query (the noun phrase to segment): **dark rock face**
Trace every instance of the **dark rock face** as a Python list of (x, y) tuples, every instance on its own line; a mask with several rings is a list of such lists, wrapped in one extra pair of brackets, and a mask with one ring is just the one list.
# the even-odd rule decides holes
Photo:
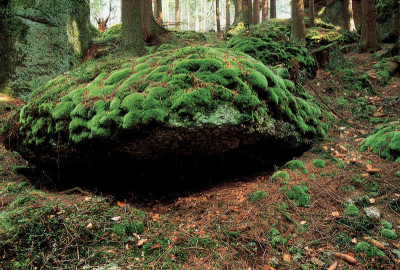
[(35, 88), (52, 78), (66, 71), (86, 53), (91, 41), (88, 3), (84, 0), (10, 0), (1, 2), (0, 7), (0, 55), (1, 64), (0, 69), (0, 88), (9, 94), (22, 97), (26, 96)]

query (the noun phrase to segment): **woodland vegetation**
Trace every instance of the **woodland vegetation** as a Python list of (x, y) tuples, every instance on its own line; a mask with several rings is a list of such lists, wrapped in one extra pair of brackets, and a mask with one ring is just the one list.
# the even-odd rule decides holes
[(141, 0), (9, 0), (0, 2), (0, 197), (0, 269), (346, 269), (397, 269), (400, 262), (400, 102), (400, 3), (396, 0)]

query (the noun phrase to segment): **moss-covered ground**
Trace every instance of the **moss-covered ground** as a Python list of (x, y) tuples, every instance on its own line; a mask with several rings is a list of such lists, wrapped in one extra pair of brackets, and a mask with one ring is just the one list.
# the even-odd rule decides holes
[[(364, 139), (375, 133), (375, 129), (397, 131), (395, 124), (389, 124), (398, 120), (400, 108), (398, 104), (400, 81), (394, 74), (384, 84), (377, 74), (380, 67), (374, 65), (386, 60), (377, 55), (361, 55), (349, 53), (344, 56), (347, 64), (346, 68), (337, 70), (318, 70), (314, 79), (305, 83), (305, 90), (319, 105), (337, 116), (324, 141), (317, 143), (309, 150), (273, 171), (258, 172), (251, 175), (234, 177), (227, 182), (208, 182), (200, 189), (160, 195), (151, 189), (142, 194), (133, 189), (120, 193), (107, 193), (107, 189), (96, 190), (81, 188), (62, 189), (48, 182), (47, 178), (27, 177), (30, 172), (25, 161), (16, 153), (0, 148), (0, 268), (7, 269), (51, 268), (81, 269), (208, 269), (326, 269), (336, 261), (339, 265), (338, 269), (395, 269), (400, 262), (399, 221), (400, 201), (400, 163), (380, 157), (383, 152), (365, 148)], [(96, 89), (98, 81), (102, 82), (101, 90), (126, 76), (126, 69), (137, 69), (131, 73), (147, 71), (146, 65), (133, 65), (129, 62), (120, 62), (118, 67), (104, 64), (101, 68), (105, 75), (100, 76), (86, 65), (88, 72), (80, 72), (79, 84)], [(84, 107), (72, 109), (63, 104), (63, 110), (75, 110), (77, 118), (86, 118)], [(5, 100), (2, 106), (7, 108), (7, 114), (18, 105), (17, 101)], [(84, 103), (93, 102), (94, 113), (101, 111), (103, 105), (89, 98)], [(72, 130), (87, 128), (87, 123), (71, 122)], [(61, 110), (51, 116), (64, 121), (69, 116)], [(131, 102), (126, 102), (128, 109), (141, 101), (131, 96)], [(64, 80), (74, 80), (79, 78), (72, 74)], [(343, 255), (355, 259), (357, 263), (345, 260)], [(55, 109), (42, 107), (38, 112), (44, 112)], [(118, 106), (110, 101), (109, 108)], [(115, 183), (110, 179), (109, 188)]]

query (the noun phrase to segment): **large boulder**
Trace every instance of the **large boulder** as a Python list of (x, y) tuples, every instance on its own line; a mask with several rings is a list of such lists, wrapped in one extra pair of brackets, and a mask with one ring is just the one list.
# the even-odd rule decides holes
[(88, 1), (84, 0), (7, 0), (0, 2), (0, 52), (0, 90), (16, 96), (25, 97), (35, 88), (58, 75), (66, 71), (75, 63), (79, 63), (79, 58), (86, 53), (91, 41)]
[(292, 82), (277, 75), (260, 62), (245, 54), (222, 49), (214, 49), (203, 47), (187, 47), (180, 49), (163, 51), (137, 59), (116, 59), (102, 63), (92, 61), (66, 75), (55, 78), (33, 93), (31, 101), (22, 108), (18, 124), (11, 129), (19, 129), (19, 135), (6, 140), (8, 147), (18, 151), (30, 162), (49, 171), (73, 172), (72, 168), (82, 167), (87, 172), (92, 168), (103, 171), (114, 167), (113, 173), (127, 171), (131, 174), (147, 168), (147, 173), (170, 168), (170, 164), (189, 164), (206, 169), (206, 166), (231, 166), (237, 169), (256, 164), (276, 164), (306, 149), (313, 140), (324, 137), (328, 126), (320, 120), (325, 114), (313, 103), (307, 99), (308, 95)]

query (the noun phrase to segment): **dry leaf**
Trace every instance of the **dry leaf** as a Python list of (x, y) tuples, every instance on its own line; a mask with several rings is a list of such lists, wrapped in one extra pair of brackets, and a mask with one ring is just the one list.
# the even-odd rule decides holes
[(340, 213), (339, 215), (339, 212), (335, 211), (333, 213), (332, 211), (332, 216), (337, 217), (339, 217)]
[(137, 246), (140, 247), (141, 246), (147, 242), (148, 242), (148, 239), (142, 239), (138, 241)]
[(285, 262), (289, 262), (291, 259), (291, 255), (289, 254), (285, 254), (283, 255), (283, 259)]
[(160, 246), (160, 244), (158, 243), (154, 245), (150, 248), (153, 249), (158, 249)]
[(338, 145), (339, 149), (345, 152), (347, 152), (347, 147), (346, 149), (343, 145), (339, 144)]
[(363, 138), (358, 138), (354, 140), (354, 142), (359, 143), (365, 139)]
[(307, 223), (307, 221), (300, 221), (300, 224), (303, 225)]
[(130, 248), (130, 246), (128, 242), (125, 247), (126, 250), (129, 250)]
[(244, 212), (240, 214), (239, 219), (240, 220), (242, 220), (246, 215), (246, 213)]
[(111, 218), (111, 220), (116, 221), (118, 221), (122, 218), (120, 216), (116, 216), (116, 217)]
[(172, 261), (176, 261), (176, 255), (172, 254), (167, 255), (169, 256), (169, 257)]
[(327, 270), (335, 270), (337, 268), (338, 264), (338, 263), (336, 260), (332, 265), (331, 264)]
[(84, 200), (89, 202), (90, 201), (92, 200), (92, 197), (85, 197)]
[(236, 206), (233, 206), (229, 207), (229, 209), (235, 212), (239, 212), (242, 210), (238, 207)]
[(323, 146), (323, 149), (326, 151), (328, 151), (328, 146)]
[(364, 178), (368, 178), (369, 176), (369, 174), (367, 173), (363, 173), (361, 176)]
[(105, 251), (108, 253), (112, 253), (114, 254), (117, 253), (113, 250), (110, 249)]
[(366, 164), (367, 170), (368, 170), (373, 168), (371, 164)]
[(93, 226), (92, 222), (91, 224), (90, 222), (86, 227), (86, 228), (91, 229)]
[(353, 238), (351, 241), (352, 243), (357, 244), (358, 241), (357, 238)]
[(335, 256), (344, 260), (352, 264), (356, 264), (357, 262), (354, 257), (350, 256), (351, 255), (340, 253), (335, 253)]
[(152, 220), (155, 222), (156, 222), (160, 221), (160, 217), (159, 214), (155, 214), (152, 216)]
[(128, 205), (122, 202), (118, 201), (117, 200), (117, 205), (120, 207), (124, 207)]
[(277, 270), (275, 268), (269, 265), (265, 265), (264, 268), (266, 270)]

